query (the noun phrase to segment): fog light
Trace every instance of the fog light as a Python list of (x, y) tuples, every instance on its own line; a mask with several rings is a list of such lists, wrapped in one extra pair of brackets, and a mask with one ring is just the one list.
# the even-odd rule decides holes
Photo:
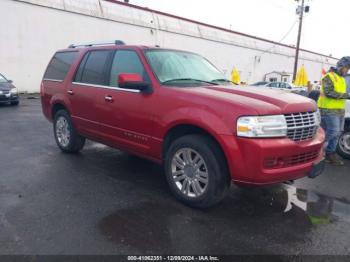
[(264, 167), (267, 168), (271, 169), (272, 168), (277, 168), (285, 166), (283, 165), (285, 164), (283, 159), (282, 158), (274, 157), (268, 157), (270, 158), (265, 158), (264, 163)]

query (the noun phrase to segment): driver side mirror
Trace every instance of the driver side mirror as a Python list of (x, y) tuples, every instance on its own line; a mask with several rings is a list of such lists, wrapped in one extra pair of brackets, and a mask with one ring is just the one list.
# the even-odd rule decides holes
[(143, 80), (141, 76), (139, 74), (131, 73), (123, 73), (118, 75), (118, 84), (120, 88), (128, 89), (133, 90), (138, 90), (145, 93), (150, 93), (152, 92), (151, 85)]
[(12, 84), (13, 82), (13, 80), (8, 80), (8, 83)]

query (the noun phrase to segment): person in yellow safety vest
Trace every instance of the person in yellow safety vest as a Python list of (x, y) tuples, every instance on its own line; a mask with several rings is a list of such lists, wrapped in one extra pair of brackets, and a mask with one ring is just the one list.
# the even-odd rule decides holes
[(345, 118), (346, 99), (350, 99), (350, 93), (347, 93), (346, 82), (343, 76), (347, 74), (350, 68), (350, 57), (343, 57), (338, 62), (335, 68), (331, 67), (328, 73), (323, 78), (320, 92), (320, 96), (317, 103), (321, 114), (321, 125), (326, 134), (326, 145), (325, 143), (326, 162), (327, 162), (333, 165), (344, 165), (344, 162), (339, 159), (336, 153), (337, 146), (340, 135), (344, 128)]

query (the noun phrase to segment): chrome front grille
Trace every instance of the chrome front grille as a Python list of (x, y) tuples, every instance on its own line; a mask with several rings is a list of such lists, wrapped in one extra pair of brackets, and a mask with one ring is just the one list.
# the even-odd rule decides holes
[(287, 137), (295, 141), (302, 141), (310, 139), (312, 139), (315, 135), (317, 131), (318, 127), (317, 113), (315, 112), (302, 112), (304, 113), (300, 113), (286, 114), (285, 116), (287, 124)]

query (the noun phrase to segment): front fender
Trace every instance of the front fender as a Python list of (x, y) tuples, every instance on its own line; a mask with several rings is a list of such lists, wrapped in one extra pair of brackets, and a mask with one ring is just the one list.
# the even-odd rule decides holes
[[(234, 118), (230, 119), (226, 119), (215, 114), (207, 110), (182, 107), (164, 115), (164, 116), (160, 122), (161, 122), (164, 128), (158, 128), (157, 130), (161, 131), (159, 134), (164, 143), (164, 139), (170, 130), (175, 127), (181, 125), (191, 125), (200, 128), (211, 135), (217, 142), (221, 148), (224, 154), (228, 164), (231, 155), (229, 150), (238, 150), (237, 142), (234, 138), (233, 127)], [(226, 143), (229, 136), (230, 138), (230, 144)], [(159, 148), (159, 154), (161, 154), (161, 148)]]
[(180, 125), (193, 125), (203, 129), (215, 137), (222, 135), (232, 135), (234, 126), (234, 119), (228, 120), (215, 114), (212, 112), (207, 110), (196, 108), (183, 107), (172, 111), (166, 114), (162, 117), (161, 122), (164, 128), (157, 130), (164, 131), (159, 134), (160, 137), (164, 138), (167, 133), (174, 127)]

